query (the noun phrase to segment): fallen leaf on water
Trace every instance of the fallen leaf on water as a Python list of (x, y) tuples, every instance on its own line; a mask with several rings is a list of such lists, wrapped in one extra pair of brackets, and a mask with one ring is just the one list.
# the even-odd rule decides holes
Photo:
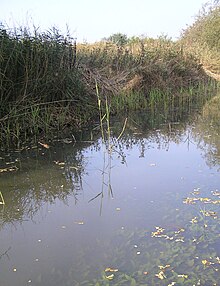
[(198, 199), (202, 202), (210, 202), (211, 200), (211, 199), (206, 197), (204, 198), (200, 198)]
[(80, 225), (84, 225), (84, 222), (82, 221), (76, 221), (73, 223)]
[(107, 267), (105, 270), (105, 272), (118, 272), (118, 269), (114, 269), (114, 268)]
[(180, 278), (186, 278), (184, 279), (188, 278), (188, 275), (182, 274), (181, 274), (176, 275)]
[(166, 278), (166, 276), (163, 271), (161, 271), (157, 274), (155, 274), (155, 276), (162, 280)]
[(198, 198), (192, 198), (188, 197), (184, 199), (183, 202), (185, 204), (195, 204), (196, 202), (197, 200), (198, 202)]
[(156, 227), (156, 231), (151, 233), (151, 237), (160, 237), (164, 236), (163, 233), (165, 229), (164, 229), (161, 227), (156, 226), (155, 229)]
[(48, 144), (40, 142), (38, 142), (40, 145), (47, 149), (51, 148), (50, 147)]
[(65, 164), (65, 162), (55, 161), (54, 162), (55, 164), (59, 166), (64, 166)]
[(179, 238), (174, 241), (176, 242), (184, 242), (184, 238)]
[(185, 229), (183, 228), (178, 229), (176, 232), (175, 230), (175, 234), (178, 234), (185, 231)]
[(213, 196), (217, 196), (220, 197), (220, 191), (216, 190), (215, 191), (211, 191), (211, 192)]
[(210, 216), (214, 218), (215, 220), (217, 217), (217, 213), (213, 211), (211, 211), (201, 210), (200, 212), (205, 216)]
[(170, 267), (170, 265), (169, 264), (164, 266), (160, 265), (158, 266), (160, 270), (164, 270)]
[(114, 274), (113, 274), (106, 276), (106, 279), (111, 280), (114, 278)]
[(4, 168), (0, 168), (0, 173), (5, 172), (9, 172), (16, 171), (19, 169), (15, 166), (10, 166), (12, 167)]
[(197, 217), (195, 217), (191, 219), (193, 220), (189, 221), (193, 224), (198, 222)]
[(205, 266), (210, 266), (211, 264), (215, 264), (214, 263), (209, 261), (205, 259), (206, 260), (202, 260), (202, 264)]
[(200, 188), (195, 188), (192, 193), (192, 194), (196, 195), (200, 194)]

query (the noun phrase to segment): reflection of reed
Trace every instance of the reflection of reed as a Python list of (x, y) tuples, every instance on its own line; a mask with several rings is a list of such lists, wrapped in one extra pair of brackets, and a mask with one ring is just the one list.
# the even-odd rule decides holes
[(3, 256), (7, 256), (9, 259), (9, 257), (8, 253), (11, 248), (10, 246), (6, 251), (1, 254), (0, 255), (0, 260)]
[[(6, 204), (2, 206), (2, 214), (0, 220), (1, 224), (20, 222), (28, 218), (32, 219), (38, 210), (45, 204), (53, 204), (57, 198), (66, 204), (69, 196), (73, 197), (76, 204), (80, 198), (79, 195), (83, 188), (83, 178), (86, 173), (86, 168), (87, 160), (85, 156), (85, 152), (88, 148), (99, 152), (103, 149), (103, 163), (101, 173), (101, 187), (99, 193), (89, 200), (90, 202), (97, 198), (101, 198), (100, 214), (102, 210), (103, 199), (105, 194), (113, 198), (113, 190), (111, 182), (111, 176), (113, 157), (117, 156), (123, 165), (126, 161), (126, 150), (131, 150), (134, 146), (138, 146), (140, 157), (144, 157), (149, 148), (151, 148), (152, 144), (157, 144), (157, 148), (168, 150), (171, 142), (179, 143), (188, 141), (195, 136), (197, 141), (207, 143), (210, 147), (209, 151), (206, 147), (204, 151), (211, 165), (219, 164), (219, 157), (220, 150), (219, 141), (219, 121), (213, 122), (211, 129), (206, 116), (204, 121), (199, 118), (194, 109), (192, 115), (180, 109), (163, 113), (153, 112), (148, 112), (129, 114), (129, 118), (124, 121), (124, 114), (116, 120), (111, 117), (111, 129), (110, 126), (110, 118), (107, 110), (100, 115), (103, 120), (103, 132), (105, 140), (100, 141), (100, 132), (93, 131), (93, 141), (89, 140), (90, 132), (84, 134), (85, 141), (79, 143), (78, 136), (75, 144), (58, 145), (43, 151), (39, 149), (34, 151), (27, 152), (19, 158), (19, 170), (14, 173), (5, 173), (1, 175), (0, 186), (0, 200)], [(196, 123), (192, 130), (188, 124), (190, 116)], [(54, 161), (63, 163), (62, 165), (54, 164)], [(213, 103), (214, 109), (216, 101), (213, 98)], [(210, 104), (208, 107), (211, 115)]]
[[(34, 216), (43, 205), (48, 204), (53, 204), (57, 198), (65, 203), (66, 203), (69, 196), (74, 197), (76, 204), (78, 199), (77, 197), (78, 193), (82, 188), (82, 174), (84, 171), (82, 159), (79, 155), (77, 160), (76, 157), (74, 165), (81, 166), (83, 167), (73, 169), (73, 161), (69, 160), (65, 158), (65, 166), (56, 166), (53, 162), (54, 156), (59, 156), (58, 154), (54, 154), (48, 150), (45, 158), (39, 158), (36, 160), (25, 158), (21, 158), (25, 161), (20, 162), (20, 170), (13, 174), (6, 174), (9, 175), (1, 178), (0, 187), (2, 190), (3, 197), (5, 205), (3, 205), (2, 215), (0, 219), (2, 227), (4, 224), (11, 223), (21, 222), (27, 219), (33, 219)], [(34, 171), (34, 165), (36, 168)]]
[[(106, 187), (109, 197), (113, 198), (113, 192), (111, 182), (111, 171), (112, 165), (111, 167), (112, 157), (111, 159), (112, 154), (112, 150), (109, 150), (105, 145), (105, 148), (103, 154), (103, 167), (101, 171), (102, 176), (101, 185), (101, 190), (99, 193), (89, 200), (90, 203), (92, 201), (99, 197), (101, 198), (100, 207), (100, 216), (102, 212), (104, 194)], [(106, 178), (107, 176), (107, 180)]]
[[(107, 96), (104, 97), (104, 101), (99, 93), (99, 89), (96, 81), (96, 93), (98, 102), (99, 116), (99, 121), (102, 140), (103, 156), (103, 167), (101, 171), (102, 176), (101, 191), (96, 195), (88, 201), (90, 202), (98, 198), (99, 197), (101, 198), (100, 207), (100, 216), (102, 212), (103, 201), (105, 189), (107, 188), (107, 192), (109, 196), (113, 198), (113, 192), (111, 182), (112, 157), (112, 155), (115, 149), (115, 145), (121, 138), (125, 130), (127, 122), (127, 117), (125, 120), (119, 136), (115, 139), (114, 138), (111, 133), (110, 118), (110, 104), (109, 104)], [(106, 124), (106, 130), (104, 127)]]
[(195, 139), (199, 142), (198, 147), (203, 150), (208, 166), (220, 166), (220, 135), (219, 137), (220, 131), (220, 116), (219, 112), (220, 104), (220, 95), (214, 97), (206, 103), (203, 107), (202, 112), (198, 119), (193, 131), (193, 135)]

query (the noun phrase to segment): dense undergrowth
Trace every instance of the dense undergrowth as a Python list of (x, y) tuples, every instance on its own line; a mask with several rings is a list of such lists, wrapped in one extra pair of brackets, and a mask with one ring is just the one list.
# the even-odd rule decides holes
[(200, 58), (200, 60), (205, 66), (207, 68), (213, 72), (220, 74), (220, 21), (220, 0), (214, 0), (216, 1), (207, 2), (202, 8), (199, 12), (196, 18), (194, 23), (185, 30), (184, 30), (182, 34), (181, 39), (182, 44), (186, 46), (188, 50), (190, 50), (196, 55)]
[[(95, 44), (77, 44), (70, 35), (64, 36), (55, 28), (41, 34), (37, 29), (31, 32), (26, 28), (8, 30), (4, 26), (0, 26), (0, 145), (8, 146), (13, 145), (18, 147), (25, 142), (36, 141), (40, 138), (50, 139), (71, 129), (75, 130), (80, 128), (98, 116), (99, 112), (97, 102), (97, 86), (101, 97), (108, 98), (109, 107), (112, 114), (123, 111), (144, 109), (162, 103), (168, 106), (179, 101), (179, 96), (197, 98), (212, 93), (216, 86), (215, 82), (206, 74), (201, 63), (201, 53), (207, 53), (207, 47), (214, 58), (219, 48), (219, 42), (215, 36), (219, 27), (219, 9), (218, 5), (207, 13), (199, 17), (193, 26), (188, 28), (180, 41), (174, 42), (166, 37), (160, 37), (156, 39), (134, 37), (130, 39), (119, 34)], [(207, 26), (207, 22), (213, 24), (218, 23), (213, 34), (213, 43), (207, 35), (212, 26)], [(201, 36), (200, 30), (204, 21), (206, 29)], [(197, 50), (193, 49), (194, 46), (201, 47), (200, 56)], [(201, 44), (204, 40), (207, 37), (206, 48)], [(196, 39), (195, 45), (191, 43), (191, 38)], [(213, 23), (213, 19), (213, 13), (216, 18)], [(214, 67), (219, 67), (219, 61)]]

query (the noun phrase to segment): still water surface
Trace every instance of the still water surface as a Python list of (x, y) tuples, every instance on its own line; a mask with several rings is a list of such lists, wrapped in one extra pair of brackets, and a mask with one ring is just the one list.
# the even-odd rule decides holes
[(192, 116), (185, 116), (181, 119), (176, 116), (158, 120), (144, 113), (128, 117), (126, 129), (122, 137), (117, 141), (124, 118), (113, 123), (111, 144), (114, 144), (110, 153), (97, 133), (76, 142), (52, 142), (49, 149), (40, 146), (26, 150), (1, 154), (1, 168), (18, 167), (16, 171), (0, 173), (0, 188), (6, 204), (0, 206), (0, 285), (7, 286), (42, 285), (46, 286), (81, 285), (218, 285), (220, 274), (220, 217), (219, 207), (220, 193), (220, 126), (203, 117), (201, 109)]

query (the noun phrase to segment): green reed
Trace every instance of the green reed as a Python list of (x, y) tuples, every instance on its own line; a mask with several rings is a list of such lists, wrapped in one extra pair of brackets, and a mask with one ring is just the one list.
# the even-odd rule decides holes
[[(66, 112), (66, 107), (71, 104), (71, 108), (77, 110), (77, 107), (82, 105), (86, 94), (79, 70), (75, 67), (76, 63), (76, 51), (74, 39), (69, 36), (62, 36), (57, 29), (53, 28), (44, 33), (39, 33), (37, 30), (31, 31), (26, 28), (22, 28), (11, 30), (7, 30), (1, 26), (0, 29), (0, 51), (2, 55), (0, 63), (1, 72), (0, 81), (0, 123), (2, 132), (1, 137), (1, 143), (7, 141), (19, 141), (29, 133), (34, 136), (38, 135), (39, 129), (48, 132), (48, 124), (54, 125), (59, 126), (58, 122), (53, 123), (50, 116), (44, 115), (45, 107), (49, 111), (51, 104), (55, 112), (58, 108), (62, 111), (62, 115), (57, 118), (62, 120), (60, 125), (63, 125), (63, 119)], [(12, 124), (14, 120), (19, 121), (17, 125)], [(58, 119), (53, 115), (54, 121)], [(42, 122), (44, 118), (45, 122)]]

